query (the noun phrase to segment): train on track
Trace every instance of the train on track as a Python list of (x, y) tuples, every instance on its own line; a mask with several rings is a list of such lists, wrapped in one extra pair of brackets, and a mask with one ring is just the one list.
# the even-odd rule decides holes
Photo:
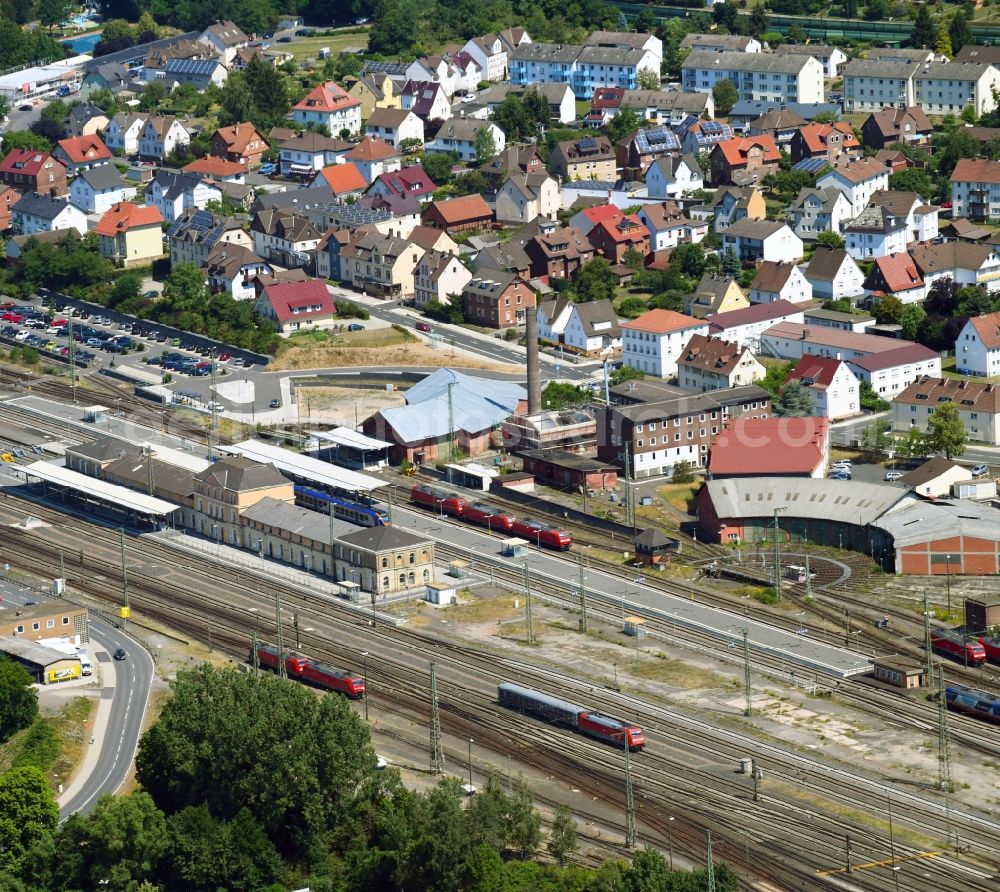
[(1000, 697), (980, 690), (961, 685), (951, 685), (946, 688), (945, 695), (948, 707), (955, 710), (995, 724), (1000, 724)]
[(645, 747), (645, 737), (640, 727), (569, 702), (512, 683), (503, 683), (498, 686), (498, 701), (500, 705), (524, 714), (529, 714), (549, 723), (572, 729), (584, 735), (621, 747), (628, 746), (630, 751), (639, 751)]
[(326, 514), (332, 509), (335, 517), (365, 527), (389, 526), (388, 513), (363, 498), (352, 498), (345, 494), (332, 493), (312, 487), (296, 484), (294, 488), (296, 503), (301, 507)]
[[(365, 693), (365, 680), (353, 673), (347, 672), (290, 651), (285, 651), (284, 656), (285, 668), (287, 676), (323, 689), (343, 694), (351, 699), (361, 699)], [(277, 672), (281, 663), (277, 648), (266, 645), (256, 645), (256, 661), (259, 666)], [(254, 663), (254, 651), (250, 650), (248, 661)]]
[(986, 661), (986, 652), (983, 645), (977, 640), (950, 630), (931, 629), (931, 646), (934, 651), (948, 656), (969, 666), (979, 667)]
[(411, 489), (411, 501), (415, 504), (465, 521), (524, 538), (540, 546), (563, 551), (569, 550), (573, 540), (569, 533), (542, 521), (529, 518), (518, 518), (506, 512), (482, 503), (470, 504), (466, 498), (456, 493), (448, 493), (424, 484), (418, 484)]
[(986, 658), (989, 662), (1000, 663), (1000, 636), (996, 636), (992, 637), (983, 635), (977, 635), (976, 640), (983, 646)]

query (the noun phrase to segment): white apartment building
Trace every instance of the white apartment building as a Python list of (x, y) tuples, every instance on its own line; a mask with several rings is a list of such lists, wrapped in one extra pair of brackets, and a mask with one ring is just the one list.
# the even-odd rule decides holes
[(677, 373), (677, 360), (692, 334), (707, 335), (709, 326), (707, 320), (698, 320), (673, 311), (653, 308), (636, 319), (622, 325), (622, 358), (624, 364), (652, 376), (663, 378), (674, 378)]
[(959, 287), (974, 285), (982, 286), (992, 293), (1000, 290), (1000, 250), (996, 245), (958, 242), (948, 242), (941, 244), (922, 244), (914, 246), (910, 252), (928, 290), (940, 279), (949, 278)]
[(706, 317), (711, 335), (735, 343), (740, 346), (746, 346), (756, 354), (760, 355), (761, 336), (767, 330), (779, 323), (784, 322), (803, 323), (804, 313), (802, 307), (783, 300), (773, 302), (756, 304), (740, 309), (710, 315)]
[(964, 217), (976, 222), (1000, 220), (1000, 162), (987, 159), (961, 158), (958, 162), (950, 179), (954, 218)]
[(682, 83), (684, 91), (711, 93), (715, 83), (725, 79), (733, 80), (741, 100), (758, 100), (791, 103), (820, 103), (824, 101), (824, 70), (822, 64), (811, 56), (780, 55), (757, 53), (717, 53), (695, 50), (687, 58), (681, 66)]
[(861, 112), (882, 111), (885, 107), (914, 106), (914, 77), (919, 67), (918, 62), (880, 61), (868, 59), (857, 59), (848, 63), (843, 70), (844, 112)]
[(319, 85), (309, 92), (292, 109), (293, 119), (299, 127), (304, 128), (310, 124), (325, 126), (332, 137), (338, 137), (343, 130), (355, 135), (361, 129), (361, 102), (348, 94), (338, 85), (331, 81)]
[(870, 202), (874, 194), (888, 189), (889, 170), (886, 166), (871, 159), (862, 158), (832, 169), (817, 179), (817, 187), (823, 189), (835, 189), (843, 193), (850, 203), (852, 216), (857, 217)]
[(798, 381), (807, 389), (814, 401), (814, 410), (813, 414), (833, 420), (854, 416), (860, 413), (860, 381), (844, 361), (836, 359), (809, 356), (804, 358), (788, 376), (788, 381)]
[(970, 318), (959, 334), (955, 344), (956, 368), (962, 374), (976, 375), (988, 377), (1000, 374), (1000, 311)]
[(934, 62), (920, 67), (914, 78), (914, 101), (928, 115), (960, 114), (966, 106), (972, 105), (977, 117), (992, 111), (997, 107), (992, 91), (1000, 88), (1000, 70), (987, 63)]
[(905, 251), (908, 243), (906, 221), (905, 217), (897, 216), (882, 207), (873, 204), (865, 208), (861, 214), (847, 224), (844, 229), (845, 246), (851, 257), (857, 260), (862, 260), (887, 256)]

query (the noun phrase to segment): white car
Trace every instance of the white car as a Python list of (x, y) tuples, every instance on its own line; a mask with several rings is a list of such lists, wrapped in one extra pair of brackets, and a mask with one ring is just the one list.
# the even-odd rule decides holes
[(31, 330), (20, 330), (15, 336), (15, 341), (22, 342), (27, 340), (31, 335)]
[(884, 476), (884, 480), (888, 482), (892, 482), (900, 480), (904, 476), (903, 472), (897, 471), (887, 471)]

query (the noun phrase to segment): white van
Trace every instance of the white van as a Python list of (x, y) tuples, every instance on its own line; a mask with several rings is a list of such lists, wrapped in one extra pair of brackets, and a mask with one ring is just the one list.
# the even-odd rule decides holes
[(84, 654), (79, 655), (81, 671), (81, 676), (92, 676), (93, 672), (91, 663), (88, 656)]

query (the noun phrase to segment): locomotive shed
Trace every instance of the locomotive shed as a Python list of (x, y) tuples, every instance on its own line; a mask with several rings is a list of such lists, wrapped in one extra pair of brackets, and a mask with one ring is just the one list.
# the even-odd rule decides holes
[[(587, 598), (629, 613), (663, 620), (703, 634), (722, 643), (742, 646), (742, 629), (748, 628), (750, 645), (753, 650), (778, 657), (798, 666), (829, 676), (843, 678), (872, 672), (872, 662), (861, 654), (810, 639), (808, 635), (791, 633), (745, 617), (621, 578), (589, 566), (586, 572)], [(394, 525), (429, 537), (442, 544), (466, 550), (478, 566), (511, 568), (512, 562), (499, 553), (504, 538), (491, 536), (465, 524), (451, 523), (440, 517), (396, 506), (393, 513)], [(524, 558), (517, 561), (518, 566), (527, 565), (530, 572), (550, 583), (575, 592), (579, 572), (576, 560), (538, 551), (534, 546)]]

